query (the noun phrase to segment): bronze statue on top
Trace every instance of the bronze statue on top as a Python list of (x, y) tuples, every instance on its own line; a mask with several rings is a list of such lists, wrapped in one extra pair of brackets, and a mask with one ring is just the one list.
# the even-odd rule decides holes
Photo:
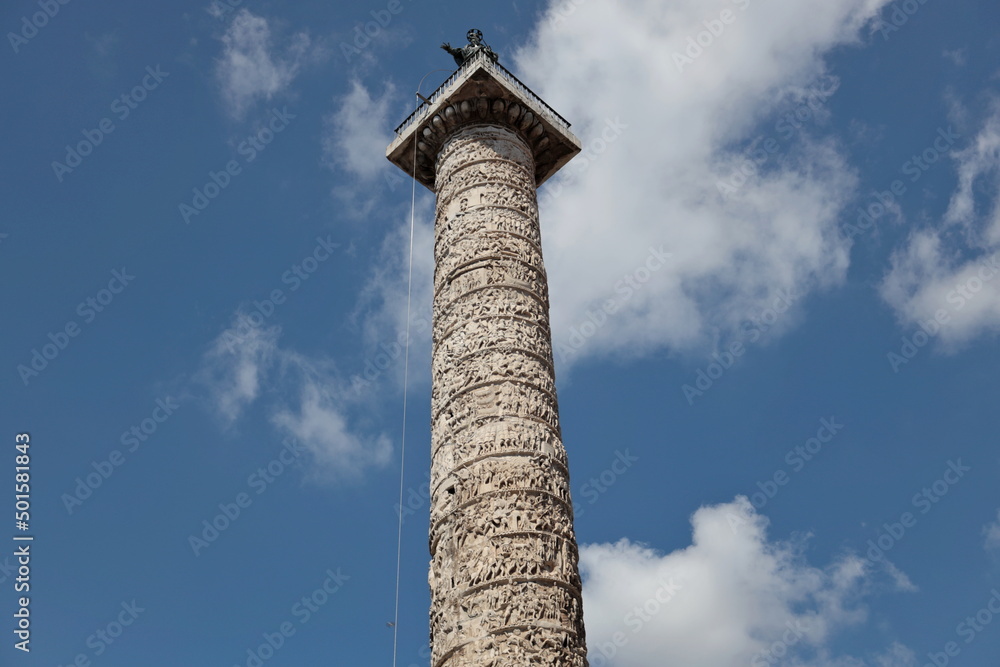
[(498, 62), (498, 56), (483, 40), (483, 33), (477, 29), (470, 29), (467, 34), (468, 45), (460, 48), (454, 48), (448, 42), (442, 43), (441, 48), (446, 51), (454, 57), (455, 61), (460, 67), (470, 60), (474, 56), (481, 52), (494, 63)]

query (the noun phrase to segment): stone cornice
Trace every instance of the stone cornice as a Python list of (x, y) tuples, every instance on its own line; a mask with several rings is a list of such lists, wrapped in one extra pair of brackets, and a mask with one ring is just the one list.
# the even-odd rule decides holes
[(387, 158), (434, 192), (435, 161), (443, 143), (457, 130), (472, 125), (491, 125), (505, 128), (517, 133), (531, 149), (535, 164), (535, 187), (539, 186), (581, 150), (580, 142), (569, 130), (568, 123), (514, 78), (503, 76), (492, 63), (481, 61), (444, 84), (432, 95), (431, 103), (420, 109), (397, 130), (398, 134), (387, 150)]

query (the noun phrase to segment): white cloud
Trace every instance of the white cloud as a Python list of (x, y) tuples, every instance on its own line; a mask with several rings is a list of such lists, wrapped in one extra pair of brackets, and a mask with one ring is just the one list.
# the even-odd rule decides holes
[(351, 421), (349, 415), (359, 397), (338, 374), (335, 368), (325, 359), (307, 356), (279, 346), (280, 328), (255, 326), (246, 314), (238, 311), (231, 326), (215, 339), (204, 356), (201, 368), (194, 377), (208, 392), (210, 405), (227, 427), (234, 427), (247, 408), (256, 403), (264, 403), (263, 411), (278, 430), (295, 437), (312, 454), (313, 464), (310, 468), (310, 476), (321, 481), (354, 478), (369, 468), (386, 465), (392, 452), (391, 442), (384, 434), (370, 435)]
[(302, 382), (298, 410), (280, 409), (273, 414), (272, 419), (274, 424), (295, 437), (312, 453), (316, 464), (312, 476), (319, 479), (342, 479), (356, 477), (369, 467), (378, 467), (388, 463), (392, 452), (391, 441), (384, 435), (368, 438), (352, 432), (347, 419), (344, 408), (350, 394), (337, 388), (336, 383), (306, 376)]
[[(850, 244), (838, 230), (838, 216), (854, 194), (856, 179), (836, 141), (821, 135), (828, 116), (824, 103), (838, 83), (826, 70), (822, 55), (840, 45), (859, 41), (861, 31), (888, 0), (858, 0), (822, 3), (719, 2), (712, 6), (693, 0), (665, 4), (648, 0), (628, 0), (614, 4), (568, 0), (543, 17), (530, 41), (507, 66), (517, 70), (559, 112), (571, 119), (586, 148), (540, 193), (545, 254), (550, 283), (553, 341), (564, 349), (574, 327), (587, 321), (587, 312), (614, 298), (619, 308), (583, 347), (582, 354), (640, 354), (659, 348), (702, 348), (736, 335), (741, 324), (770, 307), (783, 293), (795, 294), (795, 311), (811, 290), (836, 285), (846, 276)], [(391, 86), (375, 93), (355, 82), (330, 117), (324, 145), (327, 159), (368, 184), (385, 167), (384, 153), (394, 121)], [(379, 283), (363, 306), (382, 332), (367, 339), (393, 340), (401, 304), (387, 287), (406, 283), (380, 262)], [(747, 183), (726, 197), (716, 186), (747, 164), (747, 147), (762, 146), (769, 137), (780, 146)], [(674, 59), (726, 7), (736, 16), (693, 63), (678, 67)], [(629, 289), (622, 279), (654, 263), (660, 252), (672, 255), (640, 289)], [(805, 109), (810, 114), (803, 127), (776, 126), (776, 113)], [(776, 333), (793, 325), (797, 317), (783, 316), (772, 328)], [(397, 258), (406, 241), (393, 232)], [(372, 205), (361, 203), (352, 207), (369, 214)], [(348, 197), (366, 188), (334, 191)], [(379, 299), (385, 312), (376, 312)]]
[(234, 318), (233, 325), (214, 341), (204, 356), (201, 369), (197, 376), (198, 381), (208, 388), (211, 401), (220, 417), (227, 426), (232, 425), (241, 415), (244, 409), (259, 397), (261, 389), (261, 384), (274, 361), (277, 350), (277, 340), (280, 335), (280, 327), (263, 328), (251, 326), (242, 312), (238, 312)]
[(831, 647), (838, 632), (863, 623), (868, 618), (864, 600), (871, 576), (865, 561), (850, 555), (822, 569), (809, 565), (803, 555), (803, 543), (769, 541), (766, 534), (767, 519), (757, 514), (745, 497), (739, 497), (732, 503), (699, 509), (692, 517), (693, 545), (665, 555), (626, 540), (613, 544), (588, 545), (581, 548), (581, 571), (584, 578), (584, 602), (590, 662), (595, 667), (612, 664), (618, 667), (644, 667), (655, 664), (675, 664), (687, 667), (714, 667), (735, 664), (760, 665), (794, 664), (800, 667), (825, 667), (874, 664), (884, 667), (904, 667), (914, 664), (912, 652), (896, 643), (867, 658), (872, 663), (839, 654)]
[(286, 89), (298, 74), (303, 63), (309, 55), (311, 40), (306, 32), (299, 32), (292, 36), (287, 45), (282, 49), (275, 49), (268, 20), (253, 14), (245, 8), (235, 14), (222, 39), (224, 46), (222, 55), (216, 62), (216, 72), (228, 110), (233, 117), (242, 119), (251, 105), (261, 99), (269, 100)]
[(885, 652), (875, 657), (874, 662), (874, 667), (918, 667), (919, 664), (917, 660), (916, 655), (912, 650), (898, 643), (893, 643)]
[(325, 134), (323, 140), (324, 160), (328, 165), (338, 167), (364, 180), (370, 180), (388, 167), (395, 169), (385, 158), (385, 151), (391, 139), (390, 127), (394, 125), (388, 113), (394, 110), (395, 87), (388, 83), (381, 95), (374, 99), (366, 87), (356, 80), (351, 83), (350, 91), (336, 101), (336, 110), (325, 118)]
[(205, 10), (209, 15), (218, 20), (223, 19), (226, 15), (235, 11), (228, 3), (220, 2), (217, 0), (212, 0), (211, 3)]
[(992, 195), (1000, 194), (1000, 101), (994, 107), (992, 115), (985, 120), (984, 127), (968, 147), (955, 155), (958, 165), (958, 190), (954, 193), (945, 216), (945, 223), (951, 225), (962, 225), (971, 235), (983, 216), (985, 228), (982, 240), (994, 244), (1000, 244), (1000, 203), (994, 198), (992, 211), (987, 212), (977, 211), (974, 193), (977, 183), (989, 189)]
[(989, 551), (1000, 555), (1000, 510), (998, 510), (996, 520), (983, 527), (984, 545), (988, 552)]
[[(957, 165), (958, 184), (942, 220), (937, 224), (913, 232), (902, 247), (893, 254), (890, 268), (881, 285), (882, 298), (895, 310), (898, 319), (905, 325), (912, 325), (934, 319), (943, 310), (946, 322), (937, 335), (946, 347), (953, 348), (978, 336), (1000, 331), (1000, 104), (997, 104), (981, 130), (966, 148), (951, 154)], [(985, 211), (983, 204), (989, 202)]]
[[(743, 321), (767, 308), (782, 289), (802, 294), (843, 280), (849, 261), (849, 243), (838, 232), (838, 216), (853, 195), (857, 180), (836, 142), (821, 137), (826, 114), (821, 103), (835, 88), (822, 57), (836, 46), (854, 42), (886, 0), (823, 2), (723, 2), (630, 0), (608, 3), (569, 0), (556, 3), (515, 58), (517, 69), (541, 97), (572, 122), (586, 149), (555, 178), (551, 189), (562, 187), (558, 197), (543, 194), (542, 225), (552, 300), (553, 333), (557, 346), (567, 342), (571, 327), (586, 321), (586, 312), (613, 298), (622, 306), (583, 347), (582, 354), (639, 353), (662, 347), (697, 347), (732, 336)], [(743, 151), (759, 138), (777, 140), (780, 149), (770, 154), (759, 173), (726, 197), (716, 185), (747, 163)], [(641, 267), (653, 248), (662, 246), (674, 256), (639, 289), (630, 292), (621, 281)], [(804, 107), (812, 114), (801, 129), (775, 125), (775, 113)], [(602, 147), (602, 131), (617, 126), (619, 135)], [(691, 41), (707, 45), (691, 48), (692, 62), (682, 61)], [(724, 8), (732, 12), (727, 25), (719, 17)]]

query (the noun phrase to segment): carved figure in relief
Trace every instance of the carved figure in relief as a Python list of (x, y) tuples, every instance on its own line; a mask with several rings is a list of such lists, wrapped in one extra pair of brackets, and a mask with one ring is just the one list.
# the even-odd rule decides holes
[[(564, 451), (559, 438), (551, 361), (545, 280), (540, 250), (531, 156), (516, 135), (485, 128), (459, 135), (439, 154), (439, 204), (437, 215), (435, 291), (433, 480), (442, 500), (433, 506), (434, 592), (435, 666), (486, 665), (517, 667), (528, 665), (583, 666), (578, 640), (555, 627), (489, 635), (509, 624), (566, 623), (576, 633), (577, 595), (555, 587), (514, 583), (537, 577), (578, 586), (574, 553), (568, 550), (572, 534)], [(452, 481), (457, 466), (462, 466), (464, 481)], [(480, 201), (498, 203), (483, 210), (471, 205)], [(492, 159), (498, 156), (517, 161), (519, 165)], [(509, 107), (502, 104), (497, 111), (505, 116)], [(447, 514), (449, 506), (464, 509)], [(445, 662), (442, 657), (457, 648)]]

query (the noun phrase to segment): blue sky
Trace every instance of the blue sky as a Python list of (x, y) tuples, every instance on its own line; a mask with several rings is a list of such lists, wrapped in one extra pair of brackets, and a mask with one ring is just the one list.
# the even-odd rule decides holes
[[(478, 26), (506, 65), (572, 123), (585, 151), (539, 191), (564, 437), (570, 459), (592, 665), (891, 667), (995, 664), (999, 656), (1000, 546), (997, 365), (1000, 306), (1000, 9), (986, 1), (787, 0), (458, 3), (88, 3), (16, 1), (3, 8), (2, 193), (3, 422), (12, 480), (15, 433), (32, 435), (32, 653), (13, 649), (13, 540), (0, 553), (3, 665), (253, 665), (347, 665), (392, 664), (403, 373), (410, 182), (383, 158), (392, 130), (411, 110), (417, 82), (427, 95), (454, 64), (437, 46)], [(427, 665), (427, 501), (432, 193), (417, 190), (397, 665)]]

